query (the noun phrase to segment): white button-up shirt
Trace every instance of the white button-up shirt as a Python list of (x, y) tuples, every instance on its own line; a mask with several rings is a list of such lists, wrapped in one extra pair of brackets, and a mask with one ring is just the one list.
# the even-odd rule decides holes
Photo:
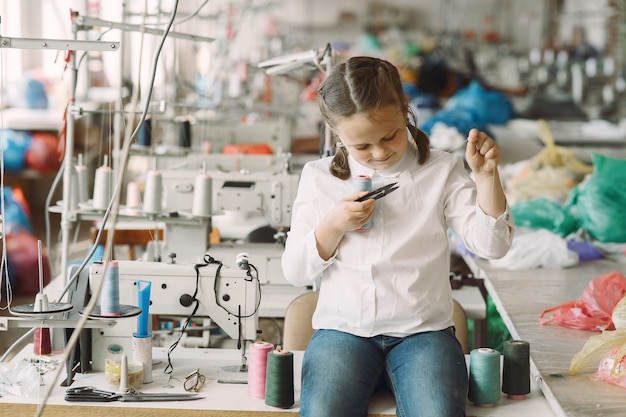
[(485, 215), (476, 203), (476, 186), (458, 155), (432, 150), (429, 160), (423, 165), (417, 164), (417, 151), (410, 145), (404, 157), (393, 169), (383, 172), (366, 168), (350, 158), (351, 176), (370, 175), (373, 189), (397, 181), (400, 188), (376, 202), (372, 228), (367, 231), (355, 231), (346, 233), (334, 255), (327, 262), (319, 256), (313, 231), (321, 218), (327, 214), (336, 202), (355, 190), (353, 182), (341, 180), (331, 175), (329, 169), (331, 157), (308, 162), (303, 169), (292, 213), (292, 222), (282, 259), (282, 266), (286, 279), (296, 286), (313, 285), (319, 279), (320, 295), (313, 319), (313, 328), (335, 329), (366, 337), (382, 334), (399, 337), (419, 332), (444, 329), (452, 325), (453, 304), (449, 277), (450, 259), (449, 228), (459, 235), (469, 250), (484, 258), (503, 257), (511, 246), (514, 226), (509, 208), (497, 219)]

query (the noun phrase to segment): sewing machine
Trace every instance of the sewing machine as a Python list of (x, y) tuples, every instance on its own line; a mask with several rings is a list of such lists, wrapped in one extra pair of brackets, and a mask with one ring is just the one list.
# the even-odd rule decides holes
[[(193, 318), (209, 318), (231, 338), (237, 340), (242, 352), (242, 365), (245, 365), (246, 342), (256, 340), (258, 331), (258, 308), (260, 301), (260, 289), (259, 282), (253, 271), (239, 267), (231, 267), (225, 264), (220, 267), (217, 263), (202, 264), (197, 269), (191, 264), (133, 261), (118, 261), (119, 273), (119, 305), (138, 305), (138, 296), (137, 281), (151, 281), (150, 307), (149, 314), (156, 315), (179, 316), (182, 321), (191, 316), (195, 307), (193, 295), (197, 292), (198, 307)], [(111, 352), (132, 352), (132, 336), (137, 330), (137, 320), (132, 318), (118, 318), (116, 326), (100, 329), (92, 333), (92, 366), (94, 370), (100, 371), (104, 369), (105, 357)], [(89, 270), (89, 282), (91, 288), (97, 288), (104, 276), (104, 265), (96, 263)]]
[[(153, 241), (147, 248), (148, 260), (159, 260), (154, 257), (155, 253), (169, 254), (174, 252), (178, 263), (194, 263), (203, 257), (209, 247), (209, 232), (211, 226), (217, 228), (223, 239), (244, 239), (247, 234), (259, 227), (266, 226), (277, 228), (290, 226), (292, 205), (298, 186), (299, 174), (284, 172), (277, 173), (265, 172), (232, 172), (210, 171), (206, 173), (211, 177), (211, 199), (210, 203), (212, 215), (210, 220), (201, 224), (178, 222), (169, 220), (165, 222), (165, 242), (158, 242), (159, 247), (155, 249)], [(194, 181), (200, 170), (165, 170), (161, 171), (163, 179), (163, 212), (176, 214), (188, 212), (193, 204)]]

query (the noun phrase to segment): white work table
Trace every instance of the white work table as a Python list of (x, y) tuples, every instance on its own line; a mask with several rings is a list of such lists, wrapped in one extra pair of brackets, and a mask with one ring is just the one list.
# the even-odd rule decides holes
[[(221, 383), (217, 380), (247, 380), (247, 374), (238, 371), (241, 360), (241, 351), (230, 349), (175, 349), (172, 355), (173, 379), (162, 373), (166, 363), (166, 348), (154, 348), (153, 361), (161, 361), (153, 366), (153, 382), (142, 386), (142, 392), (166, 392), (183, 393), (182, 382), (186, 375), (197, 368), (208, 378), (200, 393), (204, 398), (200, 400), (188, 401), (138, 403), (84, 403), (68, 402), (64, 400), (65, 388), (56, 383), (41, 416), (54, 417), (65, 417), (69, 415), (88, 415), (92, 417), (106, 416), (110, 417), (132, 415), (136, 417), (150, 417), (171, 416), (174, 411), (176, 416), (230, 417), (257, 416), (281, 416), (298, 415), (299, 403), (302, 351), (294, 351), (294, 379), (295, 403), (291, 408), (283, 409), (266, 405), (263, 399), (249, 397), (246, 384)], [(502, 400), (492, 407), (478, 408), (468, 402), (467, 415), (481, 417), (493, 416), (506, 417), (551, 416), (550, 408), (535, 383), (531, 380), (531, 393), (523, 400), (509, 400), (502, 393)], [(9, 395), (0, 398), (0, 407), (3, 411), (3, 415), (18, 416), (34, 415), (46, 389), (53, 381), (53, 372), (44, 375), (45, 386), (41, 387), (40, 398), (25, 398)], [(390, 392), (382, 391), (373, 396), (369, 412), (369, 416), (395, 416), (395, 403)], [(114, 389), (107, 384), (102, 373), (76, 374), (72, 387), (89, 385), (108, 390)], [(32, 345), (28, 345), (13, 361), (32, 357)], [(51, 357), (58, 360), (60, 355)], [(169, 384), (175, 388), (165, 388)], [(61, 381), (66, 377), (62, 374)]]
[(575, 376), (569, 376), (569, 365), (574, 355), (581, 350), (588, 338), (599, 333), (572, 329), (552, 324), (542, 325), (539, 320), (540, 315), (544, 310), (581, 297), (591, 279), (609, 272), (616, 271), (626, 275), (626, 265), (606, 260), (584, 262), (575, 267), (566, 269), (540, 269), (516, 271), (492, 268), (487, 261), (468, 258), (466, 262), (472, 267), (475, 275), (484, 279), (485, 285), (513, 338), (530, 342), (531, 371), (554, 412), (558, 416), (623, 416), (626, 412), (626, 390), (604, 382), (593, 381), (591, 377), (597, 370), (597, 363)]

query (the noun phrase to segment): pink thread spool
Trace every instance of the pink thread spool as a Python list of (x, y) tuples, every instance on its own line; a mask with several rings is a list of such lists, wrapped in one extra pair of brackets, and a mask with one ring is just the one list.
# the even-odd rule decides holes
[(250, 350), (248, 372), (248, 393), (250, 397), (259, 398), (265, 398), (267, 360), (269, 353), (274, 349), (274, 345), (268, 342), (262, 341), (258, 341), (250, 346)]

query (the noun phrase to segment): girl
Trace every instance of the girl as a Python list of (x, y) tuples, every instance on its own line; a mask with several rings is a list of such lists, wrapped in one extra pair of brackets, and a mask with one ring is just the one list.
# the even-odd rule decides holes
[[(441, 151), (429, 150), (429, 138), (416, 127), (416, 120), (408, 105), (397, 69), (385, 60), (368, 57), (353, 57), (334, 68), (318, 89), (318, 100), (323, 119), (338, 140), (336, 155), (307, 163), (303, 169), (282, 262), (285, 277), (296, 286), (319, 284), (319, 299), (313, 318), (314, 333), (305, 352), (302, 372), (301, 415), (305, 417), (366, 416), (370, 397), (381, 381), (386, 381), (395, 396), (398, 416), (464, 416), (468, 383), (467, 369), (462, 349), (454, 334), (452, 293), (449, 278), (450, 250), (448, 232), (450, 227), (476, 255), (487, 258), (499, 258), (506, 254), (512, 243), (513, 222), (498, 175), (499, 147), (488, 135), (473, 129), (468, 136), (465, 157), (474, 177), (472, 181), (461, 157)], [(396, 182), (399, 189), (379, 200), (354, 201), (367, 193), (355, 190), (352, 179), (360, 174), (370, 176), (373, 188)], [(373, 225), (364, 231), (361, 226), (371, 220)]]

